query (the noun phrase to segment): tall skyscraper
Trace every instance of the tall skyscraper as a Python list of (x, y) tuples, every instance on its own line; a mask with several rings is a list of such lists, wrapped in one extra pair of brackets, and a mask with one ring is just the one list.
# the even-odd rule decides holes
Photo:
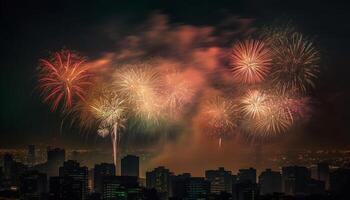
[(56, 176), (58, 175), (59, 167), (62, 166), (65, 160), (65, 150), (63, 149), (57, 148), (51, 149), (49, 146), (47, 149), (47, 162), (45, 168), (47, 169), (45, 170), (48, 176)]
[(46, 174), (40, 173), (37, 171), (28, 171), (21, 175), (20, 180), (20, 186), (19, 188), (21, 199), (44, 199), (45, 196), (47, 192), (47, 178)]
[(171, 184), (170, 192), (170, 197), (177, 199), (182, 199), (185, 197), (186, 191), (186, 184), (188, 183), (189, 179), (192, 176), (188, 173), (183, 173), (185, 174), (175, 175), (171, 176)]
[(232, 175), (231, 171), (224, 171), (226, 170), (222, 167), (221, 167), (217, 169), (219, 170), (207, 170), (205, 173), (206, 181), (207, 179), (210, 183), (210, 192), (213, 193), (218, 194), (221, 192), (233, 193), (232, 192)]
[(77, 183), (81, 185), (81, 194), (80, 199), (84, 200), (87, 198), (88, 192), (88, 168), (86, 167), (80, 167), (80, 165), (78, 162), (71, 160), (67, 160), (69, 161), (64, 162), (63, 167), (60, 167), (59, 170), (59, 176), (62, 177), (71, 177)]
[(325, 184), (325, 188), (328, 189), (329, 189), (330, 183), (329, 185), (330, 179), (330, 172), (328, 163), (322, 162), (324, 163), (319, 163), (317, 166), (317, 180), (323, 181)]
[(3, 158), (4, 173), (4, 177), (5, 179), (9, 179), (11, 178), (14, 165), (15, 160), (14, 162), (12, 155), (10, 154), (5, 154)]
[(51, 149), (51, 147), (48, 147), (47, 150), (47, 162), (50, 163), (54, 163), (58, 165), (62, 165), (65, 160), (65, 150), (63, 149), (57, 148)]
[(128, 155), (121, 159), (121, 175), (124, 176), (132, 176), (139, 177), (139, 157), (132, 155)]
[(103, 184), (103, 178), (106, 176), (115, 176), (116, 171), (115, 166), (114, 164), (106, 163), (102, 163), (100, 164), (96, 164), (94, 168), (94, 191), (102, 194)]
[(245, 182), (250, 181), (252, 183), (256, 183), (256, 169), (252, 168), (248, 168), (250, 169), (239, 169), (239, 171), (237, 175), (237, 181), (240, 182)]
[(307, 192), (308, 188), (308, 184), (311, 178), (311, 174), (309, 170), (305, 167), (297, 166), (289, 166), (287, 167), (283, 167), (282, 170), (282, 185), (283, 192), (289, 195), (303, 194)]
[(282, 192), (282, 178), (281, 173), (276, 171), (272, 171), (271, 169), (267, 169), (261, 173), (259, 177), (260, 193), (261, 194), (263, 195), (268, 194), (272, 194), (278, 192), (278, 193)]
[(146, 172), (146, 187), (150, 189), (154, 188), (155, 189), (156, 189), (161, 199), (168, 199), (170, 190), (170, 178), (171, 174), (169, 170), (162, 166), (156, 168), (152, 171), (150, 172)]
[(8, 185), (9, 186), (19, 186), (20, 180), (20, 175), (24, 173), (28, 168), (29, 167), (19, 162), (16, 162), (13, 158), (11, 154), (5, 154), (3, 159), (4, 165), (4, 180), (5, 178)]
[(36, 163), (35, 147), (35, 145), (28, 145), (27, 160), (28, 165), (31, 166), (35, 165)]

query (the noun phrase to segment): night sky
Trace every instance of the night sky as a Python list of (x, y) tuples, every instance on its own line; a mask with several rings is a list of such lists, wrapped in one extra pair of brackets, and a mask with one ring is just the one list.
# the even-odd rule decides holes
[[(321, 66), (322, 72), (316, 88), (311, 94), (313, 98), (313, 110), (311, 119), (307, 124), (296, 130), (277, 145), (289, 148), (307, 147), (312, 148), (350, 148), (350, 108), (349, 104), (350, 96), (349, 62), (350, 48), (350, 20), (349, 7), (337, 1), (278, 1), (232, 1), (211, 1), (207, 3), (203, 1), (129, 1), (125, 3), (118, 1), (99, 1), (99, 3), (89, 3), (92, 1), (48, 1), (42, 2), (1, 0), (1, 9), (1, 116), (0, 147), (17, 147), (32, 143), (50, 144), (58, 146), (78, 146), (91, 147), (104, 141), (81, 133), (77, 127), (65, 127), (60, 131), (62, 116), (57, 112), (50, 112), (49, 106), (42, 103), (36, 88), (36, 70), (39, 58), (47, 57), (50, 52), (64, 48), (76, 50), (93, 60), (98, 59), (111, 52), (119, 52), (120, 44), (129, 35), (142, 35), (142, 30), (147, 28), (147, 19), (164, 20), (168, 26), (214, 27), (216, 31), (222, 34), (229, 30), (238, 30), (244, 32), (254, 31), (258, 27), (274, 23), (290, 22), (306, 35), (310, 35), (321, 53), (322, 61)], [(180, 144), (173, 144), (169, 147), (165, 147), (164, 154), (158, 158), (159, 162), (170, 157), (165, 154)], [(161, 56), (162, 50), (155, 47), (150, 48), (143, 47), (151, 52), (149, 56)], [(226, 40), (232, 43), (236, 38), (231, 38)], [(228, 23), (232, 19), (240, 23)], [(140, 141), (134, 141), (133, 145), (137, 146)], [(198, 156), (198, 152), (192, 156)]]

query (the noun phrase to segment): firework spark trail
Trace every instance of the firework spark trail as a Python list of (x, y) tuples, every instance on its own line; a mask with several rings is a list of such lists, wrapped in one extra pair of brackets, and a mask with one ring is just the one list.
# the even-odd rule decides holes
[(124, 105), (124, 100), (120, 99), (118, 95), (114, 92), (110, 92), (105, 93), (101, 96), (94, 98), (90, 104), (88, 105), (91, 111), (98, 122), (99, 126), (98, 133), (100, 136), (105, 137), (109, 134), (111, 137), (113, 149), (113, 157), (114, 163), (117, 167), (118, 153), (120, 140), (121, 136), (119, 130), (124, 127), (124, 123), (126, 119), (126, 108)]
[(315, 80), (317, 79), (319, 72), (319, 68), (318, 64), (320, 59), (318, 51), (315, 48), (313, 43), (305, 38), (302, 34), (298, 33), (294, 33), (288, 37), (281, 37), (271, 40), (270, 45), (272, 50), (273, 56), (273, 67), (271, 72), (272, 82), (280, 87), (283, 91), (290, 91), (290, 90), (298, 92), (305, 93), (309, 88), (313, 88), (315, 85)]
[(266, 47), (263, 42), (255, 40), (246, 40), (246, 41), (235, 44), (232, 50), (231, 59), (231, 63), (233, 74), (233, 78), (237, 81), (241, 83), (257, 83), (263, 81), (267, 75), (269, 71), (272, 58), (271, 57), (270, 52)]
[(67, 109), (71, 108), (76, 98), (84, 100), (85, 92), (87, 87), (92, 84), (89, 78), (93, 75), (90, 70), (91, 68), (85, 64), (85, 60), (76, 54), (70, 51), (66, 50), (65, 51), (57, 52), (52, 55), (49, 59), (40, 59), (39, 71), (38, 76), (39, 88), (41, 91), (43, 98), (43, 102), (51, 102), (51, 111), (56, 110), (60, 103), (63, 102), (63, 108)]
[(208, 100), (205, 104), (202, 110), (203, 118), (205, 129), (209, 134), (210, 136), (215, 137), (219, 139), (218, 143), (220, 148), (222, 143), (222, 138), (227, 136), (231, 133), (232, 129), (236, 126), (234, 120), (234, 115), (236, 111), (236, 108), (232, 101), (226, 99), (221, 97), (215, 97), (215, 98)]
[(156, 122), (158, 119), (160, 112), (159, 92), (160, 82), (160, 78), (157, 72), (153, 70), (149, 67), (144, 65), (127, 65), (122, 69), (116, 71), (114, 78), (114, 84), (117, 90), (126, 100), (134, 111), (137, 117), (142, 119), (149, 120)]

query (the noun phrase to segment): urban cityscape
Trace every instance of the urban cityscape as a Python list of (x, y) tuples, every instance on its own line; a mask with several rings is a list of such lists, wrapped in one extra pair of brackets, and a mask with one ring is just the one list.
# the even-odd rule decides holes
[(212, 199), (253, 200), (258, 199), (318, 199), (347, 199), (347, 186), (350, 182), (349, 159), (340, 165), (331, 160), (324, 161), (307, 166), (295, 165), (281, 166), (279, 170), (266, 169), (258, 173), (255, 167), (240, 169), (235, 173), (221, 166), (215, 169), (203, 169), (203, 176), (195, 177), (186, 172), (176, 174), (165, 166), (159, 166), (148, 171), (144, 174), (140, 174), (140, 157), (133, 155), (126, 155), (121, 158), (120, 165), (116, 166), (112, 163), (98, 163), (91, 168), (81, 165), (78, 161), (67, 159), (66, 149), (47, 147), (46, 152), (46, 161), (41, 163), (37, 154), (39, 152), (35, 145), (28, 145), (24, 157), (24, 162), (18, 162), (12, 154), (3, 152), (0, 168), (0, 198), (9, 199), (79, 199), (87, 200), (108, 199), (138, 199), (160, 200), (175, 199), (183, 200)]
[(347, 2), (311, 0), (177, 0), (173, 1), (155, 0), (120, 1), (116, 0), (62, 0), (38, 1), (0, 0), (1, 43), (0, 82), (1, 91), (0, 156), (0, 200), (350, 200), (350, 28), (350, 10)]

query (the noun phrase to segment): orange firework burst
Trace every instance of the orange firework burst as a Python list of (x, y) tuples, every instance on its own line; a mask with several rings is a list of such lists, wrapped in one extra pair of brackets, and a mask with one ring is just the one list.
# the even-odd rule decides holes
[(313, 88), (315, 85), (315, 80), (317, 79), (319, 72), (319, 59), (320, 61), (319, 53), (312, 42), (308, 40), (301, 34), (296, 32), (284, 37), (280, 37), (273, 39), (270, 41), (273, 54), (273, 66), (271, 74), (273, 83), (278, 86), (285, 91), (291, 91), (289, 90), (305, 93), (309, 88)]
[(43, 102), (51, 102), (51, 109), (56, 110), (60, 103), (63, 102), (63, 108), (66, 109), (71, 108), (75, 98), (78, 98), (84, 100), (85, 91), (87, 86), (91, 84), (90, 78), (92, 74), (89, 67), (85, 63), (85, 59), (75, 53), (68, 50), (63, 50), (59, 52), (55, 52), (49, 59), (40, 59), (39, 72), (38, 76), (39, 78), (39, 87), (42, 93), (43, 97)]
[(258, 90), (249, 90), (241, 102), (242, 104), (242, 110), (245, 116), (249, 117), (250, 118), (255, 118), (260, 117), (265, 113), (266, 113), (268, 109), (267, 102), (268, 99), (266, 94), (264, 94)]
[(236, 107), (233, 102), (224, 98), (220, 97), (215, 97), (215, 98), (208, 100), (203, 107), (202, 111), (203, 115), (203, 120), (205, 125), (205, 129), (208, 133), (210, 136), (219, 138), (219, 146), (221, 145), (221, 141), (223, 137), (229, 136), (232, 131), (232, 130), (236, 125), (234, 119), (234, 115), (236, 111)]
[(114, 84), (117, 90), (126, 100), (132, 108), (136, 116), (142, 119), (149, 121), (157, 122), (160, 113), (159, 92), (159, 74), (155, 71), (150, 68), (150, 66), (142, 64), (137, 65), (128, 65), (124, 66), (121, 70), (117, 70), (114, 77)]
[(250, 133), (255, 135), (262, 136), (269, 136), (278, 134), (283, 132), (287, 130), (293, 123), (293, 118), (291, 110), (288, 105), (289, 99), (286, 95), (282, 94), (275, 94), (272, 92), (264, 92), (257, 90), (252, 90), (247, 93), (243, 98), (242, 103), (242, 107), (241, 109), (245, 117)]
[(233, 76), (235, 80), (241, 83), (257, 83), (263, 81), (267, 75), (269, 71), (271, 62), (271, 56), (268, 50), (265, 46), (263, 42), (255, 40), (247, 40), (243, 42), (239, 42), (234, 45), (231, 56), (231, 64), (233, 72)]

